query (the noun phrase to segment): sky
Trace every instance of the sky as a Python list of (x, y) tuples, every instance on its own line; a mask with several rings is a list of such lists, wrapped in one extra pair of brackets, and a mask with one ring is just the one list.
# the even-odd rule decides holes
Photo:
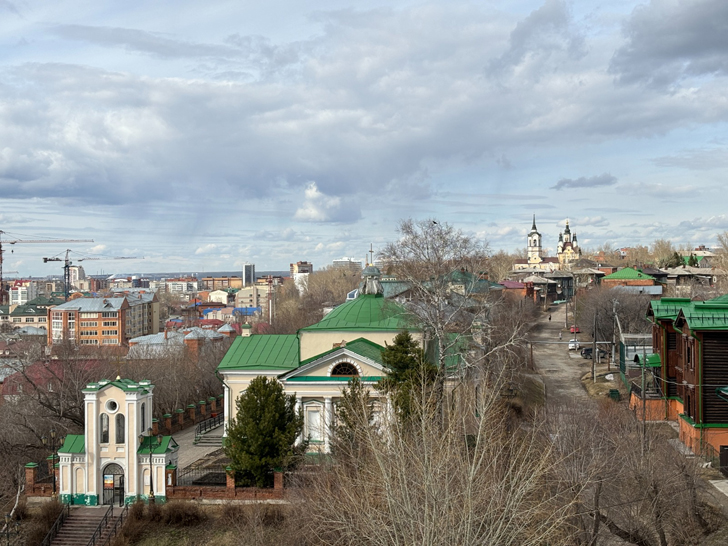
[[(0, 228), (5, 245), (4, 270), (39, 276), (61, 273), (60, 263), (42, 261), (70, 249), (79, 257), (135, 256), (144, 260), (88, 262), (85, 272), (232, 271), (251, 261), (259, 271), (287, 269), (290, 262), (305, 260), (320, 268), (345, 255), (363, 260), (371, 243), (375, 251), (396, 238), (399, 220), (437, 218), (487, 242), (493, 251), (523, 249), (534, 213), (544, 246), (553, 252), (567, 218), (582, 247), (647, 245), (662, 237), (678, 244), (715, 245), (716, 234), (728, 230), (725, 187), (728, 171), (728, 4), (725, 0), (579, 1), (484, 0), (479, 2), (233, 0), (117, 2), (0, 0)], [(9, 245), (9, 240), (93, 238), (93, 242)]]

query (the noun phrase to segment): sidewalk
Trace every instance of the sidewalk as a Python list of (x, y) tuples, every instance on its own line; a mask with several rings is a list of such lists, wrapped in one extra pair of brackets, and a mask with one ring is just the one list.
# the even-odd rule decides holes
[[(178, 463), (178, 470), (185, 468), (194, 462), (215, 451), (220, 449), (220, 447), (205, 445), (194, 445), (196, 427), (192, 426), (182, 431), (176, 433), (172, 436), (179, 446)], [(222, 436), (223, 430), (222, 425), (206, 433), (209, 436)]]

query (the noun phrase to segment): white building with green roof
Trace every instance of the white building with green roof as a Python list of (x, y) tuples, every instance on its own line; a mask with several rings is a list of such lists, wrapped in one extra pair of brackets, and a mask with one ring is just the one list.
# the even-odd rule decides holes
[(337, 307), (316, 324), (303, 328), (293, 335), (256, 335), (236, 338), (217, 369), (225, 385), (225, 427), (230, 416), (235, 416), (237, 399), (246, 389), (251, 380), (260, 375), (278, 379), (288, 394), (295, 394), (305, 417), (304, 435), (310, 439), (312, 447), (327, 452), (329, 448), (328, 426), (333, 422), (335, 406), (349, 380), (355, 376), (368, 386), (375, 401), (375, 411), (383, 409), (384, 401), (376, 390), (376, 384), (385, 373), (380, 352), (404, 329), (410, 330), (416, 339), (422, 339), (421, 333), (413, 321), (412, 314), (399, 304), (383, 297), (377, 268), (369, 267), (364, 272), (365, 281), (363, 289), (358, 297)]
[(118, 378), (113, 381), (105, 380), (90, 384), (84, 389), (85, 419), (84, 435), (68, 435), (58, 453), (59, 498), (63, 503), (94, 506), (100, 504), (111, 504), (122, 505), (139, 499), (148, 500), (153, 492), (156, 502), (166, 502), (166, 472), (176, 467), (178, 447), (172, 436), (152, 435), (153, 385), (148, 381), (135, 381)]

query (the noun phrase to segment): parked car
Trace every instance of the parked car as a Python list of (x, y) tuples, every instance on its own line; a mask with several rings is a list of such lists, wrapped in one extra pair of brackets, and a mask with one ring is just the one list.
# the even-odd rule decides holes
[[(593, 359), (593, 347), (586, 347), (582, 348), (580, 353), (583, 359)], [(598, 349), (598, 356), (600, 360), (605, 358), (607, 356), (607, 352), (602, 349)]]
[(580, 333), (580, 330), (578, 326), (574, 325), (570, 327), (570, 332), (573, 333)]
[(568, 348), (570, 350), (578, 350), (580, 347), (579, 341), (577, 339), (573, 339), (569, 341)]

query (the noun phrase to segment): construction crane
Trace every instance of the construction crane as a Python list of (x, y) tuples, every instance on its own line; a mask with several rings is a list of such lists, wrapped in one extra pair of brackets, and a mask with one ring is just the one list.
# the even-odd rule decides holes
[[(70, 260), (70, 254), (73, 250), (67, 249), (65, 252), (65, 259), (59, 256), (49, 257), (43, 257), (43, 263), (54, 262), (64, 262), (63, 268), (64, 270), (64, 300), (68, 301), (70, 290), (70, 267), (74, 264)], [(140, 259), (136, 257), (126, 257), (122, 256), (118, 257), (102, 256), (94, 257), (84, 256), (76, 259), (76, 262), (96, 260), (123, 260)]]
[(3, 278), (3, 255), (4, 253), (3, 244), (8, 244), (12, 245), (22, 243), (22, 244), (31, 243), (42, 244), (49, 243), (69, 243), (94, 242), (93, 239), (28, 239), (2, 240), (2, 236), (7, 234), (7, 232), (0, 230), (0, 304), (6, 304), (6, 293)]

